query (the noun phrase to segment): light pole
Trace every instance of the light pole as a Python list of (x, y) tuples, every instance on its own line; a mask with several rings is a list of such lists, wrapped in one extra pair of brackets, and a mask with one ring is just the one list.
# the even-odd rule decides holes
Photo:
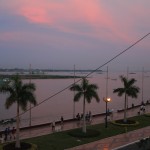
[[(73, 117), (75, 120), (75, 101), (73, 101)], [(75, 84), (75, 64), (74, 66), (74, 86)], [(74, 97), (75, 95), (75, 90), (74, 92)]]
[(143, 97), (143, 93), (144, 81), (144, 68), (143, 66), (142, 73), (142, 103), (141, 101), (142, 105), (144, 102)]
[(108, 112), (107, 103), (111, 101), (111, 98), (103, 98), (103, 99), (106, 104), (106, 111), (105, 124), (105, 128), (107, 128), (107, 120)]
[[(29, 127), (31, 127), (31, 104), (30, 102), (29, 107), (30, 107), (29, 114)], [(29, 83), (31, 83), (31, 65), (30, 63), (29, 74), (30, 78), (29, 79)]]

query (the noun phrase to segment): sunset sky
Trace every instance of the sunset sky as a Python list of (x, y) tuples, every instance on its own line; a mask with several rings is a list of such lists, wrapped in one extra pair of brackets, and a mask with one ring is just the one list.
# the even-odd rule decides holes
[[(137, 40), (150, 32), (150, 0), (94, 0), (0, 0), (0, 68), (29, 68), (29, 64), (31, 64), (33, 68), (52, 69), (50, 68), (61, 69), (73, 69), (73, 65), (75, 64), (77, 69), (94, 69), (100, 66), (125, 49)], [(150, 36), (144, 39), (144, 40), (109, 64), (112, 69), (124, 69), (128, 66), (133, 69), (141, 69), (143, 67), (150, 71)]]

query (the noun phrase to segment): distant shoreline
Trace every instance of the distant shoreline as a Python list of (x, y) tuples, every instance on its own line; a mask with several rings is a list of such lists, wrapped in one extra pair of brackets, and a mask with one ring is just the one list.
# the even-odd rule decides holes
[[(77, 76), (63, 75), (18, 75), (22, 78), (20, 79), (62, 79), (77, 78), (81, 78), (81, 76)], [(16, 75), (0, 75), (1, 80), (2, 79), (7, 78), (11, 78), (15, 76)]]
[[(82, 78), (82, 76), (78, 76), (64, 75), (18, 75), (22, 78), (20, 79), (67, 79), (78, 78)], [(9, 79), (15, 76), (16, 75), (0, 75), (0, 79)]]

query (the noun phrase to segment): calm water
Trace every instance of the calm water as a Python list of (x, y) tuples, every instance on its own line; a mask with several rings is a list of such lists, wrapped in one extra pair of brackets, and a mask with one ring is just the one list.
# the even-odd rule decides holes
[[(73, 117), (73, 100), (74, 92), (71, 91), (67, 89), (61, 93), (49, 99), (40, 105), (32, 109), (32, 125), (33, 125), (50, 122), (53, 120), (60, 120), (61, 115), (63, 115), (65, 120)], [(74, 79), (39, 79), (37, 80), (32, 80), (31, 82), (35, 83), (36, 87), (37, 88), (35, 93), (38, 103), (39, 103), (58, 92), (65, 88), (69, 85), (73, 83), (74, 83)], [(106, 93), (106, 73), (100, 74), (94, 73), (88, 79), (90, 83), (93, 83), (98, 85), (99, 87), (98, 91), (101, 101), (98, 103), (93, 99), (91, 103), (90, 104), (86, 104), (86, 111), (92, 111), (92, 114), (102, 113), (105, 112), (105, 102), (103, 101), (103, 97), (105, 97)], [(122, 85), (120, 81), (119, 76), (125, 74), (126, 76), (126, 73), (122, 73), (118, 72), (120, 73), (109, 73), (108, 86), (108, 94), (112, 99), (112, 100), (108, 105), (109, 109), (114, 109), (114, 111), (119, 110), (117, 109), (122, 109), (124, 105), (124, 97), (118, 97), (117, 94), (113, 94), (113, 89), (120, 87), (122, 87)], [(16, 106), (14, 105), (8, 110), (6, 110), (4, 106), (6, 97), (6, 95), (2, 94), (0, 94), (0, 120), (4, 119), (13, 118), (16, 114)], [(149, 73), (144, 73), (143, 96), (144, 101), (146, 102), (146, 100), (150, 99), (149, 93), (150, 91), (150, 82)], [(138, 72), (140, 73), (133, 74), (129, 74), (129, 78), (130, 78), (134, 77), (137, 81), (136, 85), (142, 88), (142, 73)], [(21, 116), (21, 126), (28, 126), (29, 124), (29, 112), (27, 112)], [(133, 99), (129, 98), (129, 105), (130, 107), (133, 102), (136, 106), (136, 104), (140, 104), (142, 100), (142, 93), (141, 91), (137, 99)], [(80, 101), (75, 103), (75, 112), (78, 113), (82, 113), (82, 98)], [(66, 74), (70, 75), (72, 73), (60, 73), (62, 74)], [(24, 82), (29, 82), (29, 80), (24, 80)], [(52, 73), (55, 74), (59, 74), (57, 73)], [(82, 75), (80, 74), (75, 74), (78, 75)]]

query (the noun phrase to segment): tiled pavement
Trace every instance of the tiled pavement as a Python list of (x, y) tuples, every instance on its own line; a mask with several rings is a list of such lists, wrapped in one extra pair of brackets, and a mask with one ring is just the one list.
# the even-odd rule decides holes
[(107, 138), (97, 141), (83, 145), (68, 149), (69, 150), (110, 150), (114, 149), (123, 145), (126, 145), (133, 142), (142, 139), (140, 138), (149, 137), (150, 135), (150, 127), (147, 127), (145, 128), (133, 131), (123, 134), (122, 134), (115, 136)]
[[(141, 129), (129, 132), (115, 136), (107, 138), (97, 141), (83, 145), (68, 149), (69, 150), (111, 150), (115, 148), (120, 146), (125, 145), (134, 141), (136, 141), (142, 138), (150, 136), (150, 127), (146, 127)], [(45, 126), (42, 126), (37, 128), (33, 128), (24, 130), (21, 131), (20, 138), (23, 139), (39, 136), (48, 134), (52, 133), (51, 126), (49, 125)], [(70, 122), (68, 122), (64, 123), (63, 131), (64, 130), (66, 130), (78, 127), (76, 122), (74, 121)], [(104, 117), (106, 116), (102, 116), (98, 117), (94, 117), (92, 123), (93, 124), (100, 123), (104, 122)], [(139, 108), (135, 108), (131, 110), (128, 110), (128, 117), (135, 116), (139, 110)], [(114, 113), (113, 118), (113, 119), (117, 120), (115, 119), (123, 118), (123, 113), (116, 113), (118, 112)], [(147, 106), (147, 111), (150, 110), (150, 106)], [(56, 127), (58, 127), (57, 125)]]

